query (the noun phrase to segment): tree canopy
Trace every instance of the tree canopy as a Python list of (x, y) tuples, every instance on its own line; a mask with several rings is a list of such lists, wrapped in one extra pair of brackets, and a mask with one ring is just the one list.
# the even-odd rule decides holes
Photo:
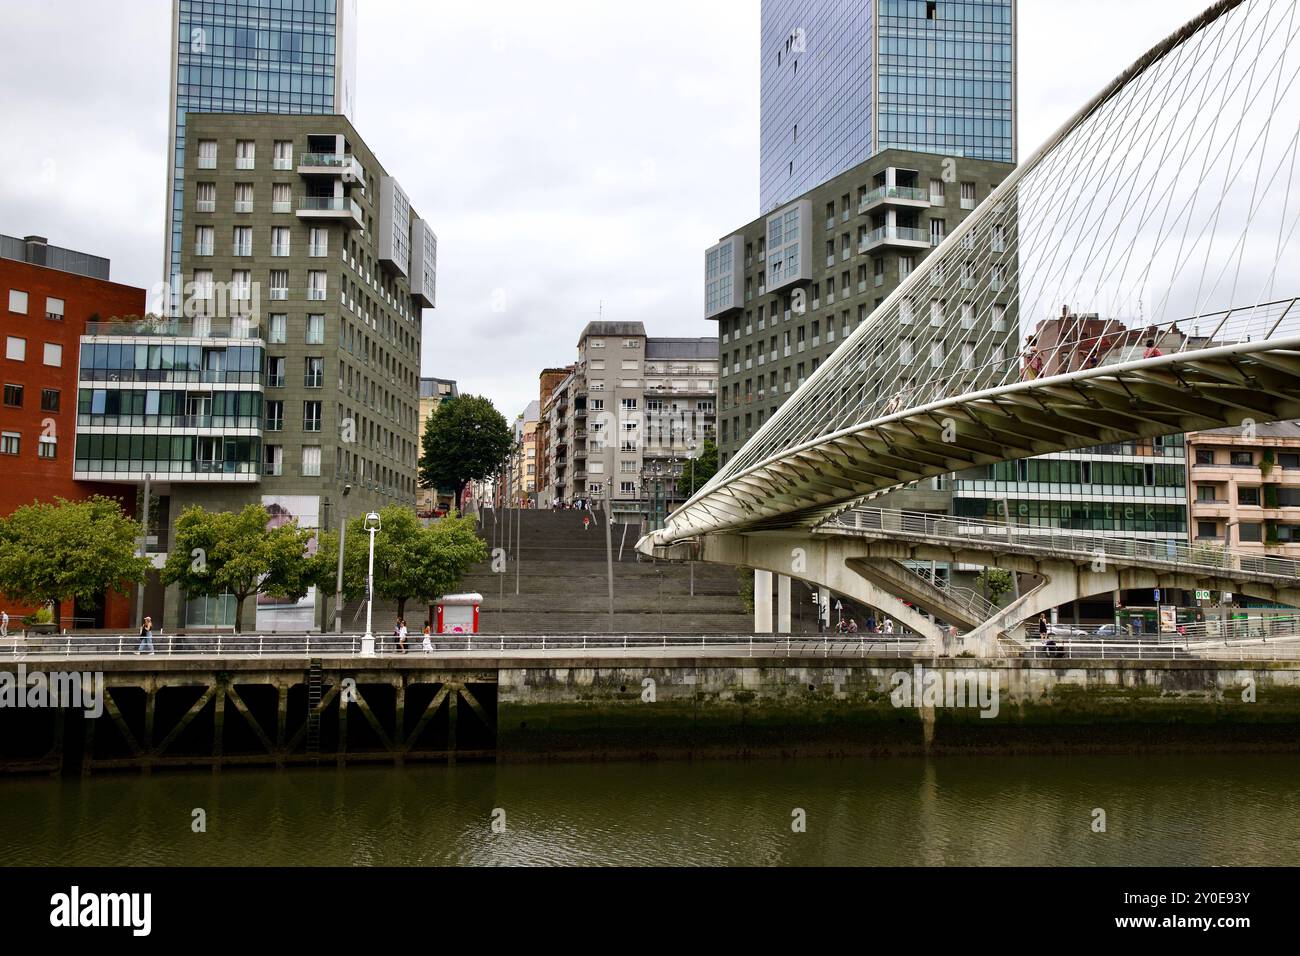
[(682, 469), (682, 474), (677, 483), (678, 493), (685, 495), (690, 495), (700, 490), (717, 472), (719, 465), (718, 447), (712, 439), (705, 439), (699, 455), (685, 462)]
[[(399, 616), (404, 616), (406, 603), (413, 600), (428, 602), (453, 591), (457, 583), (473, 564), (488, 559), (487, 548), (475, 532), (473, 519), (447, 517), (426, 528), (408, 507), (393, 505), (380, 510), (381, 526), (375, 537), (375, 597), (397, 603)], [(344, 546), (344, 593), (347, 600), (365, 599), (368, 564), (369, 537), (363, 516), (348, 522)], [(314, 582), (329, 594), (336, 589), (337, 531), (322, 535)]]
[(53, 604), (54, 622), (59, 624), (64, 600), (91, 602), (108, 589), (127, 594), (129, 587), (143, 578), (150, 564), (147, 558), (135, 555), (142, 525), (124, 515), (118, 500), (98, 496), (79, 501), (61, 499), (19, 507), (7, 518), (0, 519), (0, 592), (17, 602), (30, 605)]
[(292, 523), (269, 528), (269, 513), (261, 504), (250, 504), (239, 512), (210, 512), (196, 506), (185, 509), (177, 520), (173, 545), (162, 574), (164, 584), (179, 583), (189, 596), (213, 596), (229, 592), (236, 600), (235, 632), (242, 633), (244, 603), (248, 597), (263, 593), (279, 597), (301, 599), (310, 587), (312, 566), (305, 551), (315, 532)]
[(498, 472), (510, 454), (514, 444), (513, 434), (508, 423), (488, 399), (477, 396), (462, 396), (443, 401), (427, 421), (422, 440), (422, 452), (419, 462), (420, 487), (449, 489), (454, 491), (456, 506), (459, 510), (464, 489), (469, 482), (484, 479)]

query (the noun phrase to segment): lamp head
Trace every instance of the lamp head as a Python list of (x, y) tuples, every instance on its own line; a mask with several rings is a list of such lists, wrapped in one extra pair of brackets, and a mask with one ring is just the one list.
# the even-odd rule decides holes
[(381, 529), (381, 516), (376, 512), (370, 512), (365, 516), (364, 526), (365, 530), (370, 531), (372, 530), (377, 531)]

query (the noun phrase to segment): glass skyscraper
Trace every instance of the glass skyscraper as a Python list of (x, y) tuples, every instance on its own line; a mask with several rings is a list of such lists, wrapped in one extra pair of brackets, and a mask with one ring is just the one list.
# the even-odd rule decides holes
[(850, 169), (884, 149), (894, 148), (1010, 163), (1016, 162), (1015, 89), (1015, 0), (762, 0), (760, 208), (764, 213)]
[(173, 0), (171, 98), (165, 276), (175, 282), (180, 273), (184, 200), (184, 174), (187, 112), (236, 113), (341, 114), (353, 120), (355, 87), (356, 0)]

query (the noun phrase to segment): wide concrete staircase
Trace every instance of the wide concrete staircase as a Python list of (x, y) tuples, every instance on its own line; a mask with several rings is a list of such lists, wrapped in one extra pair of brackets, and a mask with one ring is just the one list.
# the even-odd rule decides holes
[[(606, 538), (603, 512), (530, 510), (497, 513), (486, 509), (479, 518), (479, 532), (489, 549), (504, 549), (507, 557), (504, 574), (494, 571), (492, 560), (474, 567), (458, 585), (458, 591), (481, 593), (480, 632), (486, 634), (585, 634), (610, 633)], [(752, 634), (753, 619), (740, 598), (740, 580), (734, 567), (694, 563), (694, 596), (691, 592), (692, 569), (688, 563), (649, 561), (634, 551), (640, 527), (618, 524), (610, 527), (614, 576), (614, 632), (633, 634)], [(376, 601), (374, 616), (377, 631), (388, 633), (396, 616), (396, 606)], [(405, 614), (415, 635), (426, 616), (423, 607), (408, 605)], [(353, 605), (345, 610), (345, 627), (364, 626), (364, 611)], [(584, 530), (583, 515), (591, 517), (590, 527)], [(517, 548), (514, 520), (519, 521)], [(815, 631), (814, 619), (806, 623)]]

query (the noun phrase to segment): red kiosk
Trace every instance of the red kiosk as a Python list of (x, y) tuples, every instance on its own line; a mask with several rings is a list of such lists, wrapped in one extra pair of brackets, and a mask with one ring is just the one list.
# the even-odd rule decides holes
[(439, 634), (477, 634), (479, 630), (479, 611), (483, 599), (481, 594), (474, 593), (454, 595), (445, 595), (435, 605), (435, 632)]

